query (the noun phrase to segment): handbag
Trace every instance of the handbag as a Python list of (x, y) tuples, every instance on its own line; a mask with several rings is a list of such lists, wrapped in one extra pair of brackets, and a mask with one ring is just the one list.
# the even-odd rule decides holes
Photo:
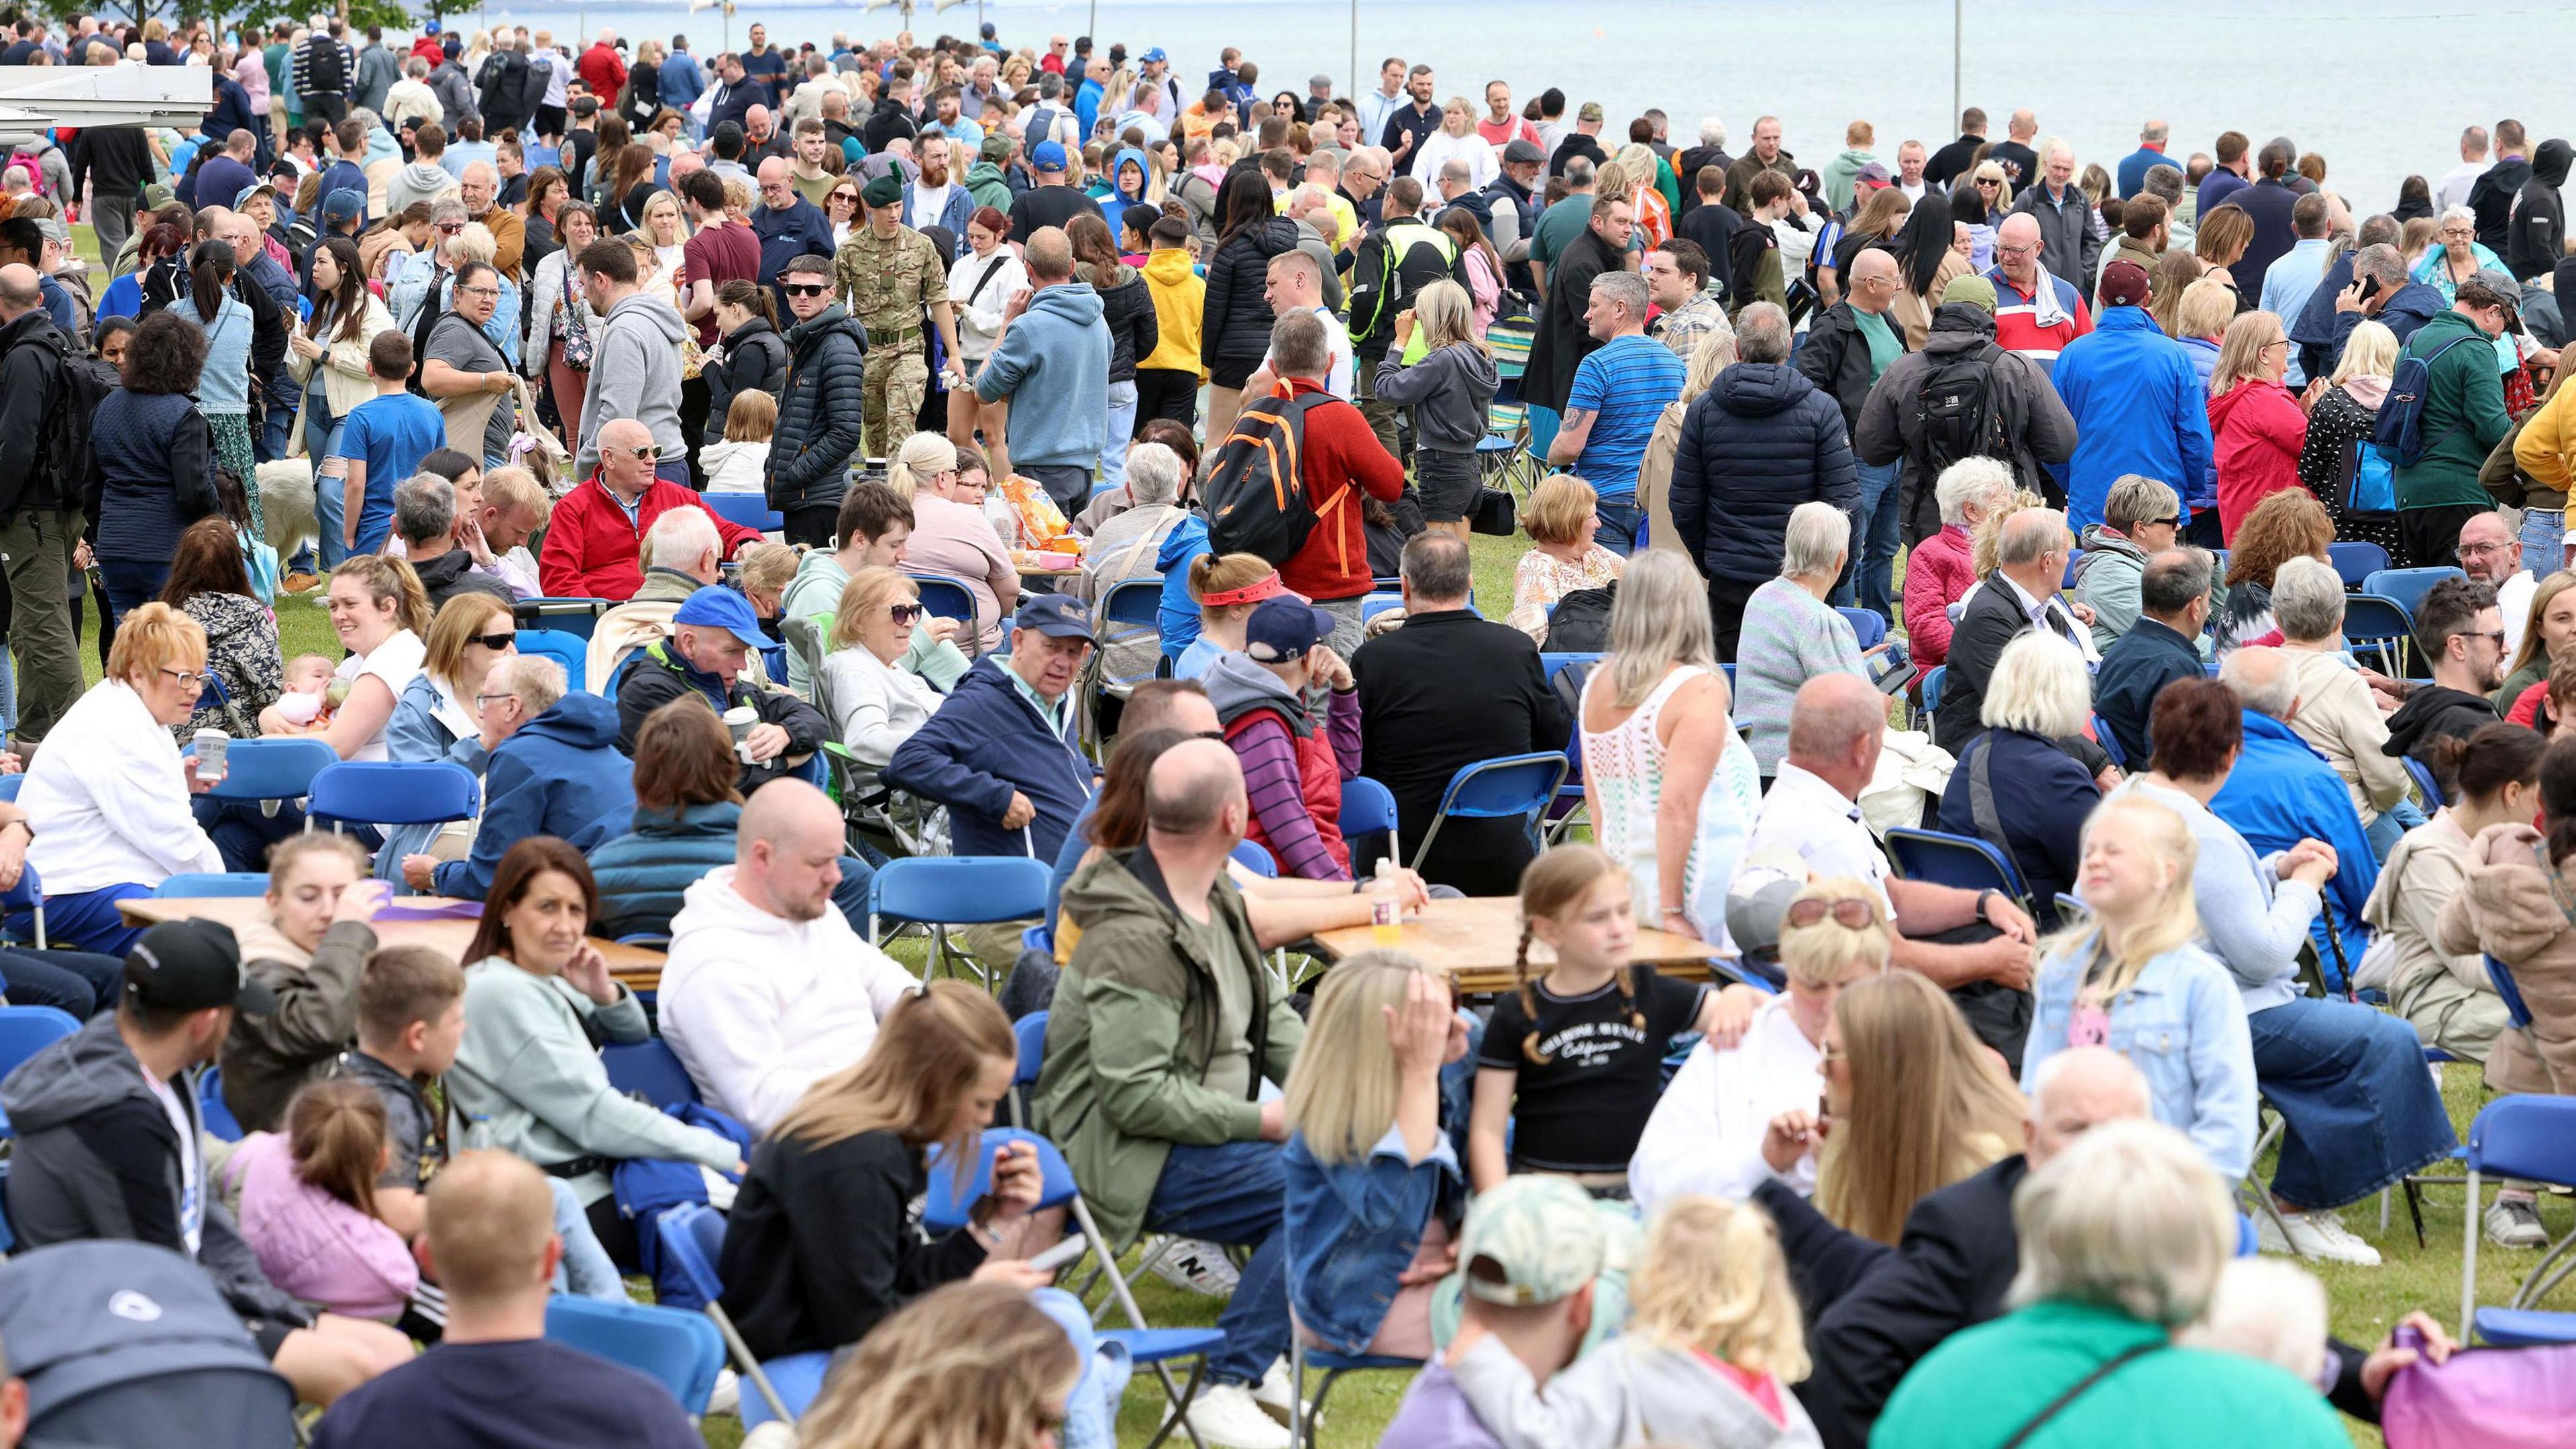
[(568, 266), (564, 283), (565, 303), (558, 313), (563, 327), (563, 362), (569, 370), (585, 373), (591, 369), (594, 352), (594, 341), (581, 320), (582, 300), (577, 293)]
[[(2390, 1449), (2478, 1449), (2497, 1444), (2556, 1442), (2576, 1415), (2576, 1347), (2556, 1346), (2460, 1352), (2440, 1367), (2421, 1361), (2400, 1369), (2390, 1382), (2382, 1410), (2382, 1430)], [(2420, 1335), (2400, 1327), (2398, 1345), (2421, 1348)]]
[(1493, 536), (1512, 536), (1519, 530), (1515, 500), (1509, 491), (1482, 486), (1469, 516), (1471, 532)]

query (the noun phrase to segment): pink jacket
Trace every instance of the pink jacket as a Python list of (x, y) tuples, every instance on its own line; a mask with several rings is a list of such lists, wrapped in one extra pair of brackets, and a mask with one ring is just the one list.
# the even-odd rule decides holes
[(1972, 566), (1972, 545), (1964, 526), (1948, 525), (1916, 546), (1909, 556), (1903, 590), (1902, 607), (1911, 659), (1925, 669), (1945, 662), (1953, 630), (1946, 608), (1963, 597), (1975, 581)]
[(389, 1226), (299, 1180), (288, 1139), (283, 1134), (257, 1133), (245, 1138), (224, 1169), (226, 1185), (240, 1193), (239, 1228), (269, 1280), (288, 1294), (350, 1316), (390, 1322), (400, 1314), (419, 1281), (419, 1270), (402, 1238)]

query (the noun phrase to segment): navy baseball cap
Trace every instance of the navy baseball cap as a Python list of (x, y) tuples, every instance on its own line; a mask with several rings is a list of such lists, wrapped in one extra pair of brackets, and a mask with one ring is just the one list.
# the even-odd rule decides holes
[(1330, 636), (1338, 622), (1333, 614), (1290, 595), (1263, 601), (1254, 610), (1246, 624), (1246, 654), (1259, 663), (1278, 664), (1296, 661)]
[(322, 214), (327, 219), (364, 216), (365, 193), (354, 188), (343, 187), (332, 191), (323, 199)]
[(1095, 640), (1088, 608), (1079, 600), (1065, 594), (1041, 594), (1030, 596), (1023, 601), (1014, 617), (1013, 629), (1030, 629), (1050, 637)]
[(672, 616), (672, 624), (720, 628), (755, 650), (763, 648), (767, 642), (751, 604), (742, 594), (720, 585), (707, 585), (692, 593)]
[(1067, 159), (1064, 147), (1059, 143), (1052, 141), (1043, 141), (1031, 151), (1031, 163), (1034, 169), (1040, 172), (1061, 173), (1067, 170)]

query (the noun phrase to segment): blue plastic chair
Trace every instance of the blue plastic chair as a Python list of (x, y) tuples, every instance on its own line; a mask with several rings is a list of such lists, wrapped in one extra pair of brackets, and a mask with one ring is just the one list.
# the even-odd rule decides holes
[(2128, 762), (2114, 732), (2097, 712), (2091, 716), (2093, 738), (2102, 747), (2113, 763), (2125, 771), (2128, 767)]
[(1401, 858), (1398, 842), (1398, 811), (1390, 790), (1381, 783), (1365, 776), (1356, 776), (1343, 782), (1338, 827), (1346, 842), (1353, 845), (1356, 859), (1356, 843), (1364, 838), (1383, 834), (1384, 840), (1377, 854), (1386, 858)]
[(2509, 1023), (2519, 1029), (2528, 1029), (2532, 1023), (2532, 1017), (2511, 968), (2490, 953), (2483, 958), (2489, 978), (2508, 1014)]
[(1604, 657), (1602, 652), (1542, 652), (1540, 656), (1543, 678), (1552, 688), (1559, 671), (1578, 663), (1590, 663), (1596, 665)]
[(605, 598), (569, 596), (559, 597), (540, 596), (516, 601), (513, 607), (514, 621), (519, 628), (553, 630), (573, 634), (586, 642), (593, 636), (599, 614), (617, 602)]
[(1463, 768), (1454, 775), (1413, 857), (1412, 866), (1419, 872), (1443, 824), (1450, 818), (1479, 819), (1540, 816), (1556, 796), (1567, 775), (1568, 765), (1563, 752), (1545, 752), (1487, 760)]
[(783, 516), (768, 506), (762, 493), (708, 492), (700, 495), (700, 504), (717, 517), (740, 526), (766, 533), (781, 532), (784, 527)]
[[(740, 1410), (748, 1421), (755, 1405), (788, 1421), (802, 1414), (823, 1378), (819, 1366), (803, 1399), (789, 1399), (780, 1393), (765, 1366), (755, 1360), (719, 1301), (724, 1288), (716, 1269), (726, 1229), (725, 1217), (704, 1203), (686, 1203), (663, 1209), (655, 1223), (656, 1239), (664, 1260), (675, 1268), (702, 1299), (704, 1316), (715, 1326), (736, 1368), (758, 1393), (744, 1395)], [(799, 1356), (828, 1364), (830, 1354), (821, 1351)]]
[(1017, 1061), (1014, 1080), (1016, 1085), (1031, 1086), (1037, 1082), (1043, 1060), (1045, 1039), (1050, 1013), (1039, 1010), (1021, 1018), (1012, 1024), (1017, 1045)]
[(727, 1354), (722, 1335), (709, 1318), (683, 1310), (630, 1302), (558, 1295), (547, 1300), (545, 1339), (581, 1350), (638, 1371), (663, 1386), (689, 1415), (703, 1416)]
[(1382, 613), (1403, 610), (1404, 604), (1401, 594), (1372, 593), (1365, 596), (1362, 601), (1362, 614), (1364, 623)]
[(2014, 863), (1984, 840), (1936, 831), (1899, 827), (1888, 830), (1885, 838), (1892, 865), (1901, 877), (1974, 890), (1997, 889), (2028, 908), (2028, 891)]
[(337, 752), (321, 739), (308, 738), (234, 739), (225, 747), (225, 776), (206, 793), (216, 798), (230, 800), (284, 801), (307, 797), (318, 773), (340, 762)]
[(1932, 667), (1924, 676), (1920, 684), (1920, 698), (1923, 711), (1928, 718), (1937, 712), (1940, 698), (1945, 686), (1947, 664)]
[(1264, 879), (1275, 879), (1278, 875), (1277, 862), (1269, 850), (1256, 842), (1247, 839), (1240, 842), (1231, 853), (1233, 860)]
[(25, 776), (22, 772), (0, 776), (0, 801), (15, 802), (18, 798), (25, 781)]
[[(926, 980), (936, 973), (945, 951), (941, 927), (954, 924), (988, 924), (1045, 916), (1051, 877), (1048, 866), (1030, 857), (903, 857), (877, 869), (870, 880), (868, 938), (872, 944), (881, 939), (880, 917), (930, 925), (932, 950)], [(994, 984), (982, 966), (970, 956), (967, 963), (988, 988)]]
[(2423, 793), (2428, 804), (2436, 808), (2444, 806), (2447, 802), (2437, 780), (2429, 768), (2410, 755), (2401, 757), (2408, 774)]
[(2444, 566), (2400, 569), (2382, 569), (2364, 576), (2361, 587), (2363, 593), (2385, 597), (2399, 604), (2411, 616), (2432, 587), (2446, 578), (2465, 578), (2465, 571), (2457, 567)]
[[(68, 1013), (56, 1008), (41, 1006), (0, 1006), (0, 1079), (4, 1077), (44, 1048), (78, 1031), (81, 1023)], [(14, 1135), (4, 1111), (0, 1109), (0, 1138)]]
[[(2343, 633), (2347, 645), (2357, 656), (2367, 650), (2378, 654), (2383, 674), (2403, 678), (2407, 646), (2414, 626), (2409, 606), (2393, 598), (2368, 591), (2346, 597)], [(2371, 576), (2384, 579), (2385, 573)]]
[(586, 687), (587, 640), (566, 630), (522, 628), (517, 631), (516, 645), (519, 655), (550, 658), (564, 667), (570, 690), (583, 691)]
[(408, 824), (440, 823), (469, 819), (479, 812), (480, 784), (471, 772), (451, 760), (411, 762), (337, 762), (315, 775), (309, 797), (308, 823), (325, 818), (337, 826), (348, 822)]
[(198, 1074), (195, 1090), (202, 1125), (205, 1131), (224, 1141), (237, 1143), (246, 1135), (223, 1099), (220, 1066), (210, 1063)]
[(2369, 575), (2390, 569), (2391, 560), (2385, 549), (2376, 543), (2336, 541), (2328, 544), (2329, 561), (2337, 571), (2348, 591), (2364, 588)]
[(965, 626), (977, 626), (978, 618), (975, 600), (971, 591), (963, 582), (943, 575), (909, 572), (908, 577), (914, 582), (920, 603), (931, 616), (956, 620)]
[(2078, 547), (2068, 551), (2060, 589), (2072, 589), (2076, 586), (2079, 567), (2086, 551)]
[[(44, 894), (39, 871), (31, 861), (22, 864), (18, 884), (4, 893), (0, 893), (0, 918), (22, 910), (27, 911), (31, 917), (32, 943), (37, 950), (48, 949)], [(14, 940), (16, 932), (0, 927), (0, 935)]]
[(1159, 636), (1159, 613), (1163, 584), (1161, 574), (1126, 579), (1108, 586), (1093, 614), (1093, 627), (1103, 647), (1093, 650), (1086, 664), (1086, 697), (1093, 701), (1092, 727), (1096, 735), (1100, 701), (1113, 689), (1124, 690), (1153, 677), (1153, 669), (1127, 677), (1108, 673), (1108, 645), (1136, 643)]
[(167, 877), (154, 888), (153, 895), (157, 898), (248, 898), (265, 896), (270, 878), (266, 873), (182, 873)]
[(2463, 1233), (2461, 1310), (2458, 1340), (2464, 1346), (2480, 1340), (2496, 1346), (2519, 1347), (2576, 1343), (2576, 1312), (2539, 1311), (2532, 1305), (2565, 1275), (2560, 1262), (2576, 1244), (2576, 1233), (2561, 1239), (2544, 1253), (2503, 1308), (2476, 1307), (2476, 1261), (2481, 1234), (2474, 1229), (2482, 1177), (2490, 1175), (2555, 1186), (2576, 1185), (2576, 1098), (2547, 1095), (2513, 1095), (2489, 1103), (2475, 1117), (2463, 1149), (2470, 1230)]
[(639, 1043), (609, 1044), (599, 1052), (611, 1085), (622, 1093), (639, 1094), (655, 1108), (666, 1108), (675, 1103), (700, 1103), (701, 1097), (685, 1067), (664, 1039), (655, 1037)]
[(1883, 642), (1888, 632), (1888, 621), (1873, 611), (1854, 607), (1837, 607), (1835, 612), (1852, 625), (1859, 648), (1865, 651)]

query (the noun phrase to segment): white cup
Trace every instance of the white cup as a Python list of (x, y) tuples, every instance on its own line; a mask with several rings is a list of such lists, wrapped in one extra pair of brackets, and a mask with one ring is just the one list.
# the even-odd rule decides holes
[(724, 712), (722, 719), (730, 734), (738, 757), (746, 764), (751, 763), (746, 746), (747, 736), (759, 722), (757, 711), (748, 705), (734, 707)]
[(197, 778), (203, 783), (212, 784), (224, 779), (226, 772), (226, 755), (230, 737), (225, 731), (213, 728), (204, 728), (195, 732), (194, 739), (197, 763)]

